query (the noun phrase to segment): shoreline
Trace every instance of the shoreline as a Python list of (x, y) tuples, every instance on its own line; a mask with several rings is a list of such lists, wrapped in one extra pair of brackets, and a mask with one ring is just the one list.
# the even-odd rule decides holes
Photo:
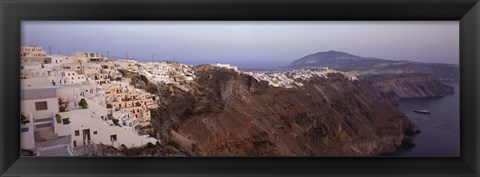
[[(450, 99), (454, 99), (458, 96), (459, 92), (460, 81), (442, 81), (443, 84), (454, 87), (454, 92), (450, 94), (444, 96), (432, 97), (410, 98), (401, 98), (399, 102), (398, 109), (403, 112), (406, 116), (420, 128), (421, 128), (422, 132), (411, 136), (412, 142), (415, 146), (410, 148), (406, 148), (401, 146), (396, 147), (395, 151), (388, 153), (383, 153), (377, 156), (404, 157), (422, 157), (418, 155), (414, 155), (414, 151), (420, 151), (419, 149), (427, 143), (421, 140), (420, 139), (435, 133), (432, 129), (429, 124), (425, 125), (422, 125), (426, 119), (433, 119), (433, 121), (439, 124), (446, 120), (442, 119), (435, 119), (440, 115), (440, 118), (447, 117), (442, 115), (441, 111), (449, 109), (440, 109), (442, 108), (430, 109), (434, 111), (433, 115), (425, 115), (421, 114), (413, 113), (413, 109), (411, 110), (404, 110), (409, 109), (412, 105), (404, 105), (410, 103), (417, 103), (423, 105), (426, 107), (431, 106), (427, 104), (436, 104), (446, 106), (440, 103), (443, 101), (449, 101)], [(423, 157), (459, 157), (455, 155), (440, 155), (434, 156), (426, 154)], [(437, 141), (441, 141), (443, 137), (439, 137)], [(459, 115), (457, 118), (459, 119)]]

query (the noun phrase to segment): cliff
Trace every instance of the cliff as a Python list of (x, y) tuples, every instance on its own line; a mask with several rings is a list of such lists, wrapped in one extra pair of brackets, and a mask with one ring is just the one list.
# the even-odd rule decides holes
[(450, 86), (443, 84), (436, 78), (428, 74), (380, 74), (376, 75), (368, 75), (361, 77), (366, 81), (373, 86), (378, 89), (383, 96), (391, 100), (395, 104), (397, 104), (400, 98), (411, 98), (434, 97), (445, 96), (445, 95), (454, 93), (454, 88)]
[(152, 111), (152, 123), (155, 128), (155, 134), (165, 142), (172, 142), (179, 145), (180, 149), (192, 155), (207, 156), (369, 156), (394, 151), (396, 147), (406, 143), (409, 139), (407, 135), (419, 132), (418, 128), (401, 112), (396, 108), (374, 87), (363, 81), (353, 81), (349, 80), (341, 74), (329, 74), (327, 78), (317, 77), (305, 82), (303, 87), (289, 89), (278, 87), (271, 87), (265, 82), (260, 82), (250, 76), (233, 71), (204, 65), (205, 66), (194, 67), (196, 79), (187, 84), (188, 91), (181, 90), (172, 85), (158, 85), (156, 89), (152, 89), (160, 96), (161, 103), (159, 108)]

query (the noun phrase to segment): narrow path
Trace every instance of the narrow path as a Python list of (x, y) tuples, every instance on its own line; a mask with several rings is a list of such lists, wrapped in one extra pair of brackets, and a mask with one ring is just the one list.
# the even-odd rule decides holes
[(37, 155), (38, 156), (73, 156), (74, 154), (70, 145), (70, 136), (66, 136), (58, 139), (47, 141), (40, 142), (36, 142), (36, 146), (34, 150), (34, 151)]

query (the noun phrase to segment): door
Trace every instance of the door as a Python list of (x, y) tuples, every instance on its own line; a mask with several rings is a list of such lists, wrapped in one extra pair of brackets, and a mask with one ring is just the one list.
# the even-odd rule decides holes
[(84, 145), (88, 145), (91, 139), (90, 136), (90, 131), (89, 129), (85, 129), (82, 131), (83, 135), (83, 141)]

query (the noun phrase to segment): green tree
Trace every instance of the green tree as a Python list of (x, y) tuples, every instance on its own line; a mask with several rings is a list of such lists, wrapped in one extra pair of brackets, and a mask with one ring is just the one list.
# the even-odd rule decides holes
[(88, 108), (88, 104), (86, 100), (83, 98), (82, 98), (78, 104), (81, 106), (82, 106), (83, 109), (87, 109)]

